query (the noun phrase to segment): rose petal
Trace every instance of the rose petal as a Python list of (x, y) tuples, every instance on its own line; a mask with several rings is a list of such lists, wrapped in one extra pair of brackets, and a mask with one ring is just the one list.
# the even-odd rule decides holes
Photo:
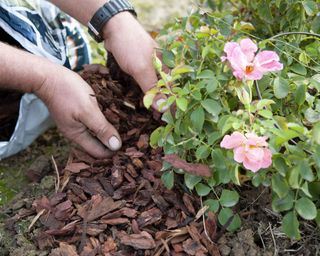
[(261, 162), (256, 162), (249, 160), (251, 159), (245, 158), (243, 162), (244, 167), (247, 169), (252, 171), (253, 172), (257, 172), (261, 167)]
[(225, 54), (226, 52), (227, 58), (232, 55), (233, 50), (237, 47), (239, 47), (239, 44), (234, 42), (229, 42), (225, 44), (224, 50)]
[(251, 39), (247, 38), (246, 39), (242, 39), (239, 44), (240, 44), (240, 47), (243, 53), (246, 55), (247, 59), (248, 62), (252, 62), (254, 58), (254, 55), (255, 53), (258, 49), (256, 45)]
[(283, 64), (279, 62), (279, 57), (276, 52), (272, 51), (262, 51), (256, 55), (254, 62), (257, 67), (261, 72), (278, 71), (283, 69)]
[(245, 78), (248, 80), (260, 80), (263, 76), (263, 72), (262, 72), (258, 69), (255, 67), (254, 66), (254, 70), (249, 73), (245, 73)]
[(234, 160), (239, 163), (242, 163), (244, 161), (245, 157), (245, 150), (244, 146), (239, 146), (241, 147), (238, 147), (233, 150), (234, 154)]
[(247, 59), (246, 55), (243, 53), (240, 47), (237, 47), (233, 49), (232, 53), (228, 58), (229, 61), (231, 66), (234, 71), (240, 71), (244, 72), (247, 66), (252, 65), (252, 63), (248, 62)]
[(246, 146), (246, 158), (250, 159), (250, 161), (255, 162), (261, 162), (263, 160), (264, 154), (264, 149), (259, 147), (252, 147), (248, 146), (247, 148)]
[(245, 72), (244, 71), (240, 69), (240, 70), (233, 71), (233, 75), (239, 80), (242, 80), (245, 76)]
[(254, 133), (246, 133), (245, 135), (247, 139), (247, 143), (248, 145), (257, 146), (263, 147), (264, 146), (268, 146), (268, 145), (267, 141), (266, 143), (267, 137), (265, 136), (260, 137), (258, 136)]
[(264, 156), (261, 163), (261, 168), (269, 168), (267, 167), (271, 166), (272, 162), (272, 153), (270, 149), (266, 148), (264, 148)]
[(234, 132), (230, 135), (225, 135), (223, 139), (220, 144), (220, 145), (222, 148), (231, 149), (238, 147), (244, 144), (245, 144), (246, 140), (245, 136), (239, 132)]

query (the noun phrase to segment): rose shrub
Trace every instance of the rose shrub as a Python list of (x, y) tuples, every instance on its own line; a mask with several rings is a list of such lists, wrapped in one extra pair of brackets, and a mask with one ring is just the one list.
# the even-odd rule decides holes
[(170, 68), (170, 72), (165, 72), (160, 61), (155, 57), (155, 65), (161, 77), (156, 88), (148, 92), (143, 101), (148, 108), (157, 92), (167, 95), (167, 100), (161, 107), (176, 106), (174, 111), (167, 111), (161, 118), (167, 124), (155, 130), (151, 137), (152, 147), (162, 146), (165, 154), (174, 154), (191, 163), (208, 164), (213, 174), (209, 177), (195, 176), (168, 163), (164, 164), (162, 180), (169, 187), (173, 186), (175, 177), (182, 174), (186, 185), (191, 190), (195, 189), (199, 196), (206, 197), (205, 204), (218, 215), (218, 219), (221, 225), (228, 224), (227, 229), (232, 232), (241, 226), (241, 218), (232, 209), (239, 201), (238, 189), (230, 189), (242, 185), (241, 180), (250, 180), (254, 187), (265, 186), (272, 188), (272, 210), (283, 213), (282, 229), (291, 238), (300, 239), (299, 220), (310, 220), (319, 225), (320, 221), (320, 80), (320, 48), (319, 37), (320, 27), (319, 4), (315, 1), (273, 0), (243, 1), (206, 1), (198, 6), (193, 13), (165, 27), (158, 37), (161, 47), (163, 63)]

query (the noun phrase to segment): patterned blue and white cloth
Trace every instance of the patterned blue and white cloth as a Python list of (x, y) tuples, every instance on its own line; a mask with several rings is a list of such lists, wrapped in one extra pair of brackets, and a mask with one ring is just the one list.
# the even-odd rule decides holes
[[(90, 63), (90, 52), (89, 45), (83, 32), (79, 24), (74, 20), (62, 12), (56, 7), (49, 2), (44, 0), (0, 0), (0, 28), (23, 48), (27, 51), (39, 56), (42, 56), (56, 63), (77, 71), (85, 64)], [(42, 101), (33, 94), (24, 94), (21, 100), (18, 120), (14, 131), (9, 141), (0, 141), (0, 160), (16, 153), (28, 147), (36, 138), (53, 124), (48, 111)], [(0, 42), (5, 39), (0, 37)]]

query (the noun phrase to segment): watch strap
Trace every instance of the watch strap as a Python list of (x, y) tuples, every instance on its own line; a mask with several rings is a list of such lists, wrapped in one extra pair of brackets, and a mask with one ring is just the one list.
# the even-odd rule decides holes
[(88, 31), (91, 36), (98, 42), (102, 42), (103, 40), (101, 33), (104, 25), (114, 16), (119, 13), (124, 11), (128, 11), (132, 13), (133, 15), (137, 16), (137, 15), (133, 7), (128, 1), (124, 0), (110, 0), (97, 10), (88, 24)]

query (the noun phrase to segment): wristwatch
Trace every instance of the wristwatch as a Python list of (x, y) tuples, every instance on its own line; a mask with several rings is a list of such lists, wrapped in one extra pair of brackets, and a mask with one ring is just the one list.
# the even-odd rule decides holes
[(131, 12), (134, 16), (138, 16), (137, 15), (132, 5), (126, 0), (110, 0), (97, 10), (96, 12), (91, 19), (88, 24), (88, 31), (91, 36), (98, 42), (102, 42), (103, 38), (101, 34), (104, 26), (112, 17), (121, 12), (127, 11)]

